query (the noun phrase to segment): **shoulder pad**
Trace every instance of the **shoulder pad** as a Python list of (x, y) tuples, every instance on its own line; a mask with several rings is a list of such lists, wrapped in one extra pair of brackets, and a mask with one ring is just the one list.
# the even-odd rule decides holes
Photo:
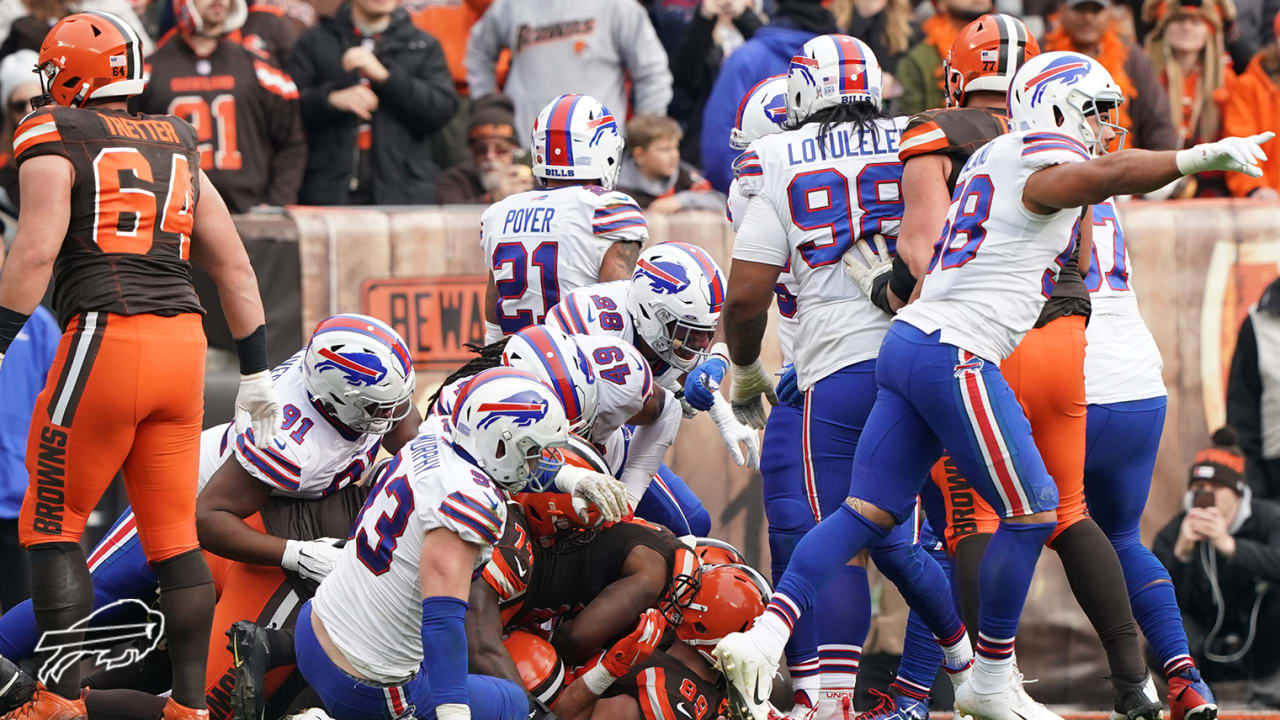
[(648, 238), (647, 227), (643, 214), (637, 202), (628, 194), (617, 191), (605, 191), (592, 198), (594, 209), (592, 220), (593, 235), (620, 240), (644, 241)]
[(1025, 167), (1037, 169), (1057, 164), (1088, 161), (1091, 156), (1085, 145), (1078, 140), (1062, 133), (1051, 131), (1031, 131), (1021, 137), (1021, 162)]
[(913, 116), (909, 121), (900, 143), (899, 159), (904, 162), (912, 157), (934, 153), (954, 154), (966, 157), (991, 140), (1008, 131), (1008, 120), (1002, 115), (985, 109), (973, 108), (952, 108), (930, 110)]
[(55, 108), (47, 106), (33, 110), (19, 124), (14, 132), (13, 153), (15, 160), (19, 163), (30, 157), (48, 154), (56, 154), (66, 157), (67, 153), (64, 147), (56, 116), (54, 112)]

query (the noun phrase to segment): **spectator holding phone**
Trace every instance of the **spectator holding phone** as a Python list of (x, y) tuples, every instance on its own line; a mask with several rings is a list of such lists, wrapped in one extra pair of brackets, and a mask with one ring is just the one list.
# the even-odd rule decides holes
[[(475, 101), (468, 126), (467, 139), (471, 159), (442, 173), (436, 188), (440, 204), (491, 204), (511, 195), (533, 189), (533, 179), (527, 152), (520, 151), (516, 136), (513, 103), (508, 97), (498, 94), (491, 94)], [(525, 156), (522, 162), (517, 161), (517, 153)]]
[(1173, 518), (1157, 535), (1152, 550), (1169, 571), (1174, 584), (1193, 659), (1207, 681), (1249, 680), (1251, 702), (1280, 708), (1280, 645), (1273, 640), (1280, 636), (1280, 562), (1280, 505), (1254, 497), (1244, 478), (1244, 458), (1233, 429), (1224, 426), (1213, 434), (1213, 446), (1197, 454), (1189, 475), (1189, 487), (1184, 499), (1184, 511)]

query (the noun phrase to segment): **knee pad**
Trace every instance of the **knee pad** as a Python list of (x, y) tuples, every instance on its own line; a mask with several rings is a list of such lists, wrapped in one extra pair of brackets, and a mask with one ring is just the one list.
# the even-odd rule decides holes
[(212, 576), (200, 549), (195, 549), (171, 558), (151, 564), (157, 578), (161, 591), (180, 589), (213, 583)]

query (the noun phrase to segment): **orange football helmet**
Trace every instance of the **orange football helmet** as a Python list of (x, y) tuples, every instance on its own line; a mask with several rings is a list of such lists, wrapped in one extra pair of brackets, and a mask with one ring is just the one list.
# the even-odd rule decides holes
[(746, 565), (725, 565), (705, 566), (698, 571), (698, 588), (691, 602), (683, 609), (681, 621), (674, 630), (680, 640), (693, 647), (710, 660), (710, 651), (726, 634), (747, 630), (758, 616), (763, 613), (771, 593), (770, 585), (757, 571)]
[(732, 564), (746, 565), (747, 561), (741, 552), (730, 544), (724, 541), (708, 537), (698, 537), (695, 542), (695, 551), (703, 564), (711, 565)]
[(69, 107), (81, 107), (88, 101), (110, 98), (125, 98), (142, 93), (145, 86), (141, 39), (133, 28), (116, 16), (105, 12), (91, 11), (69, 15), (55, 24), (45, 37), (39, 53), (37, 66), (46, 95), (55, 103)]
[(512, 632), (503, 642), (514, 663), (527, 690), (540, 701), (549, 707), (554, 704), (565, 687), (566, 671), (564, 664), (551, 644), (546, 640), (531, 633), (517, 630)]
[[(517, 493), (511, 497), (525, 508), (530, 530), (534, 537), (547, 542), (561, 530), (571, 528), (596, 528), (603, 522), (598, 510), (593, 506), (588, 509), (588, 521), (584, 524), (573, 509), (570, 494), (557, 492), (530, 493)], [(544, 456), (554, 453), (559, 455), (564, 464), (585, 468), (606, 474), (612, 474), (601, 454), (588, 440), (570, 433), (567, 446), (543, 451)]]
[(945, 94), (948, 107), (963, 107), (965, 94), (975, 91), (1007, 92), (1009, 84), (1018, 68), (1029, 59), (1040, 53), (1040, 48), (1034, 36), (1018, 18), (1005, 14), (986, 14), (965, 26), (955, 40), (943, 63)]

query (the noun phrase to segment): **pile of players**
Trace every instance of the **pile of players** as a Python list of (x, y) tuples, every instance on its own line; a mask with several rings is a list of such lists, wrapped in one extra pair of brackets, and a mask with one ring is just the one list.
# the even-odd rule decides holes
[[(254, 720), (302, 712), (310, 717), (514, 720), (524, 717), (769, 718), (781, 715), (769, 698), (784, 652), (793, 693), (780, 692), (795, 719), (850, 718), (856, 665), (871, 613), (864, 568), (868, 553), (913, 609), (898, 678), (867, 717), (923, 720), (940, 665), (956, 685), (956, 713), (984, 720), (1048, 720), (1057, 717), (1025, 694), (1012, 657), (1017, 623), (1041, 545), (1055, 548), (1108, 654), (1117, 720), (1156, 720), (1163, 710), (1138, 651), (1138, 625), (1163, 659), (1174, 720), (1213, 720), (1217, 706), (1189, 660), (1168, 576), (1136, 539), (1164, 409), (1158, 354), (1138, 314), (1113, 196), (1150, 191), (1203, 169), (1255, 173), (1263, 135), (1164, 153), (1121, 150), (1112, 116), (1124, 99), (1104, 68), (1083, 55), (1039, 52), (1027, 29), (1010, 16), (985, 15), (962, 32), (947, 60), (948, 109), (897, 119), (881, 111), (881, 70), (870, 48), (850, 36), (819, 36), (798, 51), (786, 76), (765, 80), (743, 100), (733, 140), (741, 149), (728, 211), (737, 233), (729, 281), (706, 251), (682, 241), (649, 246), (641, 210), (614, 186), (623, 144), (612, 114), (592, 98), (567, 94), (547, 105), (533, 126), (534, 171), (545, 187), (506, 198), (484, 213), (481, 236), (491, 274), (487, 343), (418, 410), (410, 351), (392, 328), (371, 317), (338, 314), (319, 323), (306, 346), (271, 373), (284, 421), (270, 442), (231, 422), (203, 433), (196, 524), (218, 594), (205, 681), (210, 715)], [(150, 693), (168, 689), (164, 652), (83, 678), (74, 667), (48, 675), (30, 605), (0, 617), (0, 711), (12, 718), (161, 718), (171, 706)], [(776, 592), (731, 547), (706, 539), (711, 521), (686, 484), (661, 463), (684, 418), (707, 411), (736, 460), (763, 471)], [(97, 626), (128, 624), (129, 600), (153, 601), (158, 584), (127, 511), (89, 558)], [(776, 388), (758, 359), (769, 305), (777, 299), (784, 355), (795, 363)], [(729, 375), (730, 401), (717, 391)]]

